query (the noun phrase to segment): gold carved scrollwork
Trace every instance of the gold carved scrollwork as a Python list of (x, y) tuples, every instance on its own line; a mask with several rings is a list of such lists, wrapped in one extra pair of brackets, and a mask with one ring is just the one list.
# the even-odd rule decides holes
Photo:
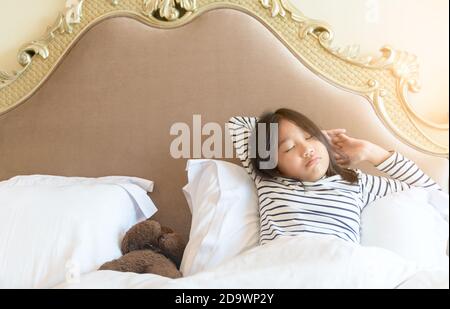
[(144, 15), (152, 19), (157, 19), (162, 20), (173, 21), (178, 19), (182, 17), (183, 15), (191, 13), (195, 11), (197, 7), (197, 0), (143, 0), (143, 11)]
[(270, 8), (272, 17), (274, 17), (279, 15), (283, 17), (285, 17), (286, 14), (285, 5), (282, 0), (260, 0), (261, 4), (266, 8)]
[(56, 34), (72, 33), (74, 24), (80, 23), (82, 15), (82, 8), (84, 0), (67, 0), (66, 9), (63, 13), (60, 13), (54, 24), (47, 28), (46, 35), (42, 38), (25, 45), (19, 50), (18, 57), (18, 62), (23, 68), (20, 70), (11, 74), (0, 71), (0, 89), (4, 87), (15, 80), (25, 71), (32, 61), (33, 57), (38, 55), (44, 59), (48, 58), (50, 52), (48, 48), (49, 43), (54, 39)]

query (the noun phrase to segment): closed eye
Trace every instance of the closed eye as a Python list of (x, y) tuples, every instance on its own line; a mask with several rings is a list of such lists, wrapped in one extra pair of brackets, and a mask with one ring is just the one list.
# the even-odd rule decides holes
[(293, 146), (285, 151), (286, 154), (288, 152), (295, 148), (295, 145), (293, 145)]

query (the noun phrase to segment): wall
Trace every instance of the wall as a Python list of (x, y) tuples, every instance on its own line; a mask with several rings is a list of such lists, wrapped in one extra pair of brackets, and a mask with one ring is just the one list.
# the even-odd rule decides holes
[[(360, 45), (362, 54), (377, 55), (380, 47), (386, 44), (392, 45), (394, 48), (411, 52), (419, 57), (422, 87), (422, 91), (417, 94), (412, 94), (410, 101), (417, 110), (426, 118), (439, 123), (448, 123), (449, 81), (449, 1), (444, 0), (290, 0), (293, 4), (306, 15), (312, 18), (323, 20), (329, 23), (335, 31), (335, 45), (339, 47), (356, 44)], [(9, 71), (20, 68), (16, 60), (17, 52), (21, 45), (40, 37), (55, 20), (59, 11), (63, 10), (66, 0), (0, 0), (0, 70)]]

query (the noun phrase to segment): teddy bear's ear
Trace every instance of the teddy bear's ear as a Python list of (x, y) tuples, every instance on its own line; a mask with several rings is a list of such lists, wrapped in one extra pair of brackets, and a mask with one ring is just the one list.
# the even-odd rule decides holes
[(158, 245), (158, 241), (161, 234), (161, 227), (159, 223), (153, 220), (147, 220), (137, 224), (130, 229), (123, 238), (121, 246), (122, 254), (126, 254), (132, 251), (156, 248)]

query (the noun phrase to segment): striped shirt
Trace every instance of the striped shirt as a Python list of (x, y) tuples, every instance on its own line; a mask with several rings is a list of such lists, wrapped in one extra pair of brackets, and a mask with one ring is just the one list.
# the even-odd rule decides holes
[(358, 181), (352, 184), (346, 181), (339, 175), (329, 177), (325, 176), (314, 182), (304, 182), (284, 177), (264, 178), (256, 174), (248, 156), (248, 139), (256, 126), (257, 118), (251, 117), (232, 117), (228, 124), (234, 147), (237, 155), (245, 168), (255, 182), (259, 199), (260, 221), (260, 244), (264, 244), (281, 236), (291, 236), (303, 233), (311, 233), (332, 235), (347, 241), (360, 243), (360, 220), (362, 211), (370, 202), (394, 192), (405, 190), (414, 186), (440, 190), (439, 186), (418, 167), (414, 162), (395, 152), (383, 162), (375, 167), (386, 174), (391, 178), (368, 175), (357, 169)]

